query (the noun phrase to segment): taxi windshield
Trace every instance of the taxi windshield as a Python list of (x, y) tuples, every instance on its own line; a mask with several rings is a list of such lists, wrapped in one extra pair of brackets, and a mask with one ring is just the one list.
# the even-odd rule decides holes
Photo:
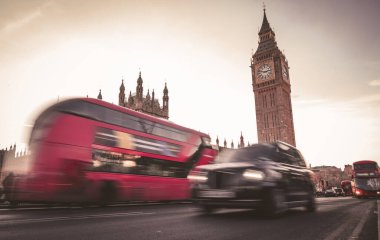
[(256, 159), (275, 159), (275, 156), (276, 152), (274, 147), (262, 145), (257, 145), (257, 146), (245, 148), (237, 149), (228, 149), (221, 152), (218, 157), (216, 161), (220, 163), (233, 162), (253, 162), (258, 160)]

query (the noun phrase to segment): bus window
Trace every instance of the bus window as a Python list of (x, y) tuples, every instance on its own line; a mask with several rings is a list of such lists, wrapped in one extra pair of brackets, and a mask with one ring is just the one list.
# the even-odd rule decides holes
[(376, 167), (376, 163), (367, 163), (365, 164), (354, 164), (354, 170), (373, 170), (377, 169)]
[(150, 157), (125, 154), (94, 149), (92, 155), (92, 166), (88, 169), (89, 171), (100, 172), (126, 173), (140, 175), (155, 176), (168, 177), (185, 178), (190, 170), (185, 165), (184, 163), (159, 159)]
[(105, 118), (105, 122), (112, 124), (112, 125), (123, 126), (124, 120), (124, 114), (118, 111), (110, 110), (112, 109), (107, 109), (106, 111)]

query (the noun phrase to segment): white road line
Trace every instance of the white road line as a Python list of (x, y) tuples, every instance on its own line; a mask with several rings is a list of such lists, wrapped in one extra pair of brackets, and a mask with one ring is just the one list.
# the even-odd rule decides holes
[(60, 221), (75, 220), (79, 220), (97, 218), (104, 218), (117, 217), (130, 216), (149, 215), (156, 214), (153, 212), (131, 212), (129, 213), (123, 213), (103, 214), (87, 215), (83, 216), (63, 217), (42, 218), (34, 219), (24, 219), (6, 220), (2, 220), (0, 221), (0, 225), (7, 224), (28, 223), (34, 223), (47, 222)]
[(358, 224), (355, 228), (351, 235), (350, 239), (359, 239), (359, 235), (361, 232), (367, 219), (368, 219), (370, 213), (370, 209), (367, 209), (365, 213), (363, 215)]
[[(342, 222), (340, 226), (334, 231), (329, 234), (324, 240), (332, 240), (339, 239), (339, 237), (346, 229), (350, 227), (350, 225), (355, 225), (355, 222), (357, 222), (354, 218), (350, 218), (348, 219), (342, 219)], [(364, 224), (368, 218), (370, 213), (370, 209), (367, 209), (363, 214), (361, 218), (352, 233), (350, 238), (348, 239), (358, 239), (358, 237), (364, 226)]]
[(326, 240), (332, 240), (339, 239), (339, 237), (343, 232), (350, 224), (350, 221), (344, 221), (336, 230), (332, 232), (325, 238), (323, 239)]

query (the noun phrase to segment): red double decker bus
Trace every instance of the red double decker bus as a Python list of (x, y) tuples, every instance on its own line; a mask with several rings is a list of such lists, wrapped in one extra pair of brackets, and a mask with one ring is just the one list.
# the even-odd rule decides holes
[(62, 101), (51, 106), (41, 113), (37, 118), (31, 133), (29, 147), (31, 153), (21, 175), (13, 166), (12, 174), (13, 178), (10, 190), (5, 199), (13, 203), (22, 202), (105, 202), (134, 200), (145, 201), (178, 200), (190, 198), (189, 184), (186, 176), (195, 166), (212, 162), (217, 154), (210, 144), (210, 139), (207, 134), (177, 125), (167, 120), (157, 118), (135, 111), (95, 99), (85, 98)]
[(376, 161), (368, 160), (358, 161), (353, 163), (352, 184), (352, 188), (353, 196), (358, 198), (367, 197), (376, 197), (380, 196), (380, 178), (379, 167)]
[(352, 191), (351, 182), (350, 180), (344, 180), (342, 181), (341, 182), (341, 188), (343, 189), (345, 197), (346, 196), (351, 196), (353, 195)]

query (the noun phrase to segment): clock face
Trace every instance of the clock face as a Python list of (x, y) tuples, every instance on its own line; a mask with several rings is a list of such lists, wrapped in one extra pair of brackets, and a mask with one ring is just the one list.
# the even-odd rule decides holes
[(257, 74), (261, 79), (262, 80), (266, 80), (271, 76), (272, 72), (272, 71), (271, 67), (267, 64), (263, 64), (258, 68), (257, 73)]

